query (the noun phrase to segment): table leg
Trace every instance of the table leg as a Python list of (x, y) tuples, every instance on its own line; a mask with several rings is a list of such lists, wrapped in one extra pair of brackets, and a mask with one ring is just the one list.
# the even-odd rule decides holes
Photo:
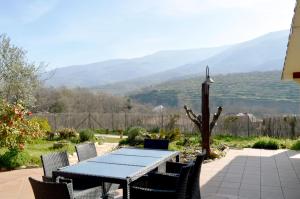
[(102, 187), (102, 198), (106, 199), (104, 198), (108, 197), (106, 196), (107, 192), (106, 189), (105, 182), (102, 181), (101, 185)]
[(129, 192), (129, 185), (127, 182), (125, 185), (124, 183), (122, 187), (123, 189), (123, 199), (130, 199)]

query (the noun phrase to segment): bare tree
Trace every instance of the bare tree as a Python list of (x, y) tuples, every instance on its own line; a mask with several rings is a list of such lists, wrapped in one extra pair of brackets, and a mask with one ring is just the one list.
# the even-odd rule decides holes
[(184, 105), (184, 110), (185, 108), (186, 113), (189, 118), (197, 127), (201, 135), (202, 141), (201, 146), (202, 144), (202, 150), (206, 150), (208, 158), (210, 155), (211, 150), (210, 147), (210, 139), (212, 131), (222, 111), (222, 107), (218, 107), (218, 109), (217, 113), (214, 114), (213, 119), (209, 126), (209, 130), (207, 135), (203, 129), (203, 119), (201, 114), (196, 115), (193, 111), (193, 110)]

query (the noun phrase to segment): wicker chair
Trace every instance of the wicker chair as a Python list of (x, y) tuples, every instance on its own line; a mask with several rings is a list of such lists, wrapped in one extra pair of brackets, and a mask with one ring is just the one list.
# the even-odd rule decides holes
[(169, 140), (157, 139), (144, 139), (144, 148), (153, 149), (163, 149), (168, 150), (169, 144)]
[[(200, 184), (199, 185), (200, 179), (199, 181), (200, 177), (201, 169), (203, 161), (206, 155), (206, 151), (205, 151), (202, 153), (197, 155), (196, 159), (192, 162), (194, 162), (194, 165), (190, 172), (188, 183), (188, 186), (186, 199), (201, 199)], [(180, 163), (174, 162), (167, 162), (166, 166), (166, 170), (167, 174), (175, 174), (180, 172), (181, 168), (187, 165), (187, 164)]]
[(100, 198), (101, 196), (101, 187), (96, 187), (88, 189), (82, 190), (73, 190), (72, 180), (68, 179), (61, 179), (63, 180), (58, 179), (58, 182), (42, 182), (29, 177), (29, 180), (33, 190), (35, 198), (38, 199), (87, 199), (91, 199)]
[(97, 153), (96, 148), (94, 143), (83, 143), (85, 144), (80, 144), (75, 146), (76, 152), (77, 152), (78, 160), (79, 161), (83, 161), (97, 156)]
[(42, 155), (41, 158), (42, 163), (44, 172), (43, 181), (46, 182), (52, 182), (52, 172), (58, 169), (69, 165), (68, 155), (67, 152), (56, 152), (58, 153), (53, 153), (45, 155)]
[[(97, 153), (96, 148), (94, 143), (83, 143), (85, 144), (80, 144), (75, 146), (75, 147), (77, 153), (78, 159), (78, 161), (83, 161), (97, 156)], [(118, 189), (120, 186), (119, 184), (105, 183), (104, 182), (105, 189), (108, 193), (107, 192), (108, 197), (111, 197), (114, 193), (114, 191)]]
[(150, 173), (149, 175), (141, 177), (141, 178), (134, 182), (130, 186), (130, 198), (133, 199), (185, 199), (186, 197), (187, 186), (189, 173), (194, 164), (192, 163), (182, 167), (179, 174), (167, 175), (162, 175), (155, 173)]
[[(69, 166), (69, 164), (68, 155), (66, 151), (62, 152), (58, 152), (45, 155), (42, 155), (41, 158), (42, 163), (44, 172), (44, 176), (42, 176), (43, 181), (46, 182), (55, 182), (56, 179), (53, 179), (52, 174), (52, 172), (60, 168), (64, 167)], [(88, 189), (94, 187), (98, 187), (100, 183), (99, 182), (98, 180), (86, 178), (81, 177), (80, 179), (73, 179), (73, 185), (74, 189), (79, 190)]]

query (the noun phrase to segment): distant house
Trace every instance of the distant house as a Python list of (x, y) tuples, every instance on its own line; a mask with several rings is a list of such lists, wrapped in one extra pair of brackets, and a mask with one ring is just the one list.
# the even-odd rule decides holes
[(159, 112), (159, 113), (163, 111), (164, 107), (163, 105), (160, 105), (155, 107), (151, 110), (154, 112)]
[(252, 123), (256, 122), (260, 122), (261, 120), (255, 117), (253, 114), (249, 113), (239, 113), (235, 115), (238, 117), (244, 119), (248, 119), (249, 117), (250, 122), (254, 122)]
[(294, 16), (292, 22), (287, 50), (281, 79), (284, 80), (293, 80), (299, 83), (300, 83), (300, 31), (300, 5), (299, 0), (297, 0), (294, 12)]

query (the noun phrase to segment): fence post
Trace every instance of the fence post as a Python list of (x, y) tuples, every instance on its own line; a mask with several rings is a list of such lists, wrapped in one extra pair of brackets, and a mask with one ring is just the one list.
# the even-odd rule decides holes
[(125, 119), (124, 130), (128, 129), (127, 128), (127, 112), (125, 110), (124, 113), (125, 118), (123, 119)]
[(164, 126), (164, 115), (162, 111), (161, 116), (161, 127), (163, 130)]
[(88, 116), (88, 125), (89, 129), (92, 129), (91, 120), (91, 113), (89, 111)]
[(114, 130), (114, 112), (112, 110), (111, 116), (112, 126), (112, 130)]
[(55, 132), (57, 130), (57, 126), (56, 115), (57, 114), (53, 113), (54, 121), (54, 126)]
[(247, 128), (248, 138), (250, 135), (250, 117), (248, 112), (247, 115), (248, 116), (247, 119)]

